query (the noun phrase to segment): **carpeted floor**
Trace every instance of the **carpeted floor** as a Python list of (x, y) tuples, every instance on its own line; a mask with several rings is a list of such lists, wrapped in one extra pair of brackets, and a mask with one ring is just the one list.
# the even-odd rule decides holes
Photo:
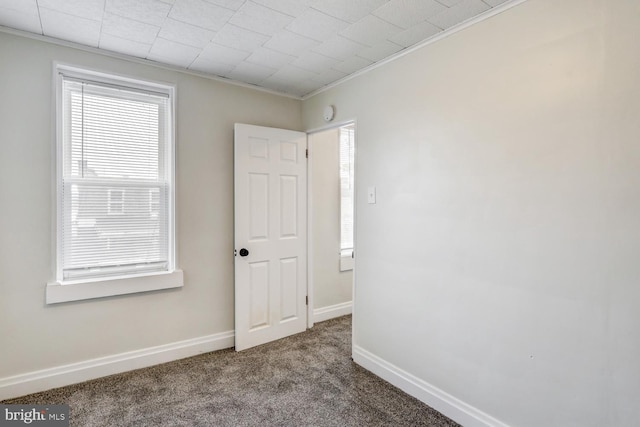
[(458, 426), (453, 421), (358, 366), (351, 359), (351, 316), (347, 316), (317, 324), (304, 333), (238, 353), (231, 349), (201, 355), (177, 361), (6, 401), (1, 403), (38, 404), (70, 404), (71, 426)]

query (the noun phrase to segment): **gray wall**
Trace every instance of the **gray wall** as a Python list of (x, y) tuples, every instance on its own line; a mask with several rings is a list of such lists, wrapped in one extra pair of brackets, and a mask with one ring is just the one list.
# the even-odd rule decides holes
[[(0, 350), (0, 378), (80, 361), (233, 330), (233, 123), (239, 122), (301, 130), (301, 102), (193, 76), (0, 33)], [(55, 183), (53, 152), (54, 148), (52, 66), (54, 60), (80, 66), (139, 78), (169, 82), (177, 85), (177, 242), (178, 264), (184, 271), (185, 288), (46, 306), (44, 302), (45, 283), (55, 280), (53, 214)]]
[(311, 255), (313, 268), (312, 272), (314, 297), (313, 302), (315, 310), (352, 301), (352, 289), (353, 271), (340, 272), (340, 208), (339, 133), (338, 129), (334, 129), (309, 135), (310, 161), (312, 186), (311, 190), (312, 204), (312, 251)]
[[(334, 103), (338, 113), (336, 121), (357, 118), (357, 267), (354, 307), (354, 345), (512, 426), (631, 426), (640, 420), (640, 338), (640, 261), (640, 36), (640, 3), (634, 0), (531, 0), (305, 101), (302, 115), (307, 129), (322, 126), (322, 107)], [(377, 185), (377, 205), (366, 204), (366, 187)]]

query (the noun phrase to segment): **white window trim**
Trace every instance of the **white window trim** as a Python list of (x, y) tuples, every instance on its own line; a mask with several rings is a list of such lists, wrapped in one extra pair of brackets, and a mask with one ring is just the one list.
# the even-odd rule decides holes
[(353, 249), (343, 249), (340, 253), (340, 267), (339, 267), (341, 272), (353, 270), (354, 264)]
[[(55, 166), (54, 170), (56, 187), (53, 199), (55, 216), (55, 250), (56, 280), (46, 284), (45, 299), (47, 304), (51, 304), (166, 289), (183, 287), (183, 271), (176, 268), (177, 256), (175, 249), (175, 186), (176, 139), (175, 130), (175, 85), (166, 83), (145, 81), (54, 62), (53, 67), (54, 108), (53, 109), (55, 128)], [(121, 85), (125, 84), (130, 87), (147, 90), (155, 88), (170, 95), (170, 118), (171, 158), (169, 210), (169, 268), (167, 272), (86, 279), (75, 281), (62, 281), (62, 260), (60, 255), (62, 248), (60, 234), (63, 225), (58, 193), (62, 187), (62, 176), (60, 172), (63, 165), (61, 113), (62, 95), (61, 72), (68, 76), (91, 77), (102, 83)]]
[(167, 273), (155, 273), (142, 276), (137, 276), (116, 278), (108, 280), (104, 279), (65, 284), (58, 282), (48, 283), (46, 287), (46, 303), (51, 304), (121, 295), (165, 289), (175, 288), (183, 286), (183, 274), (182, 270), (174, 270), (173, 272)]

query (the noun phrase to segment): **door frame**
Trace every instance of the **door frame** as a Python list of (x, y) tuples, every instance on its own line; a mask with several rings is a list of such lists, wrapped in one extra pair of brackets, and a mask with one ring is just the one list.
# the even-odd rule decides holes
[[(358, 137), (357, 124), (357, 120), (354, 118), (328, 124), (320, 127), (311, 129), (306, 131), (308, 156), (307, 163), (307, 294), (308, 298), (307, 311), (307, 328), (312, 328), (314, 325), (314, 292), (313, 273), (313, 234), (312, 230), (313, 210), (313, 193), (312, 188), (313, 170), (311, 161), (312, 151), (310, 137), (315, 134), (339, 128), (348, 125), (354, 125), (354, 151), (355, 149), (354, 161), (354, 254), (356, 249), (357, 210), (355, 200), (357, 200), (357, 153)], [(357, 262), (354, 255), (354, 262), (352, 284), (352, 314), (355, 310), (355, 298), (356, 266)]]

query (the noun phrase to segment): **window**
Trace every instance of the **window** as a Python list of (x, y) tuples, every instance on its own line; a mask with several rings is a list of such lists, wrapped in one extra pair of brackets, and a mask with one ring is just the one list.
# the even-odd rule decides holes
[(120, 189), (108, 189), (108, 214), (124, 214), (124, 190)]
[(173, 87), (128, 79), (57, 65), (58, 102), (57, 187), (57, 281), (62, 284), (168, 273), (174, 272), (173, 206), (174, 148), (172, 124)]
[(340, 164), (340, 221), (341, 225), (340, 240), (341, 257), (340, 258), (340, 270), (344, 271), (353, 269), (353, 262), (352, 255), (354, 243), (354, 162), (355, 140), (355, 128), (353, 124), (341, 127), (339, 130)]
[(341, 250), (349, 250), (353, 249), (354, 199), (353, 201), (354, 193), (353, 189), (354, 183), (354, 148), (355, 132), (353, 124), (339, 129), (340, 147), (340, 187), (341, 201), (340, 205), (341, 213), (341, 239), (340, 237)]

